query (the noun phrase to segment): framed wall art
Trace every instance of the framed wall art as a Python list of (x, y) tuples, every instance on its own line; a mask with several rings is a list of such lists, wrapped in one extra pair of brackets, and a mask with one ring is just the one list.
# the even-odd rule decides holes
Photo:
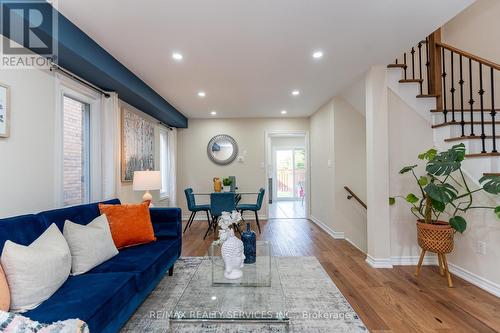
[(0, 137), (6, 138), (9, 137), (10, 125), (10, 90), (9, 86), (0, 83)]
[(154, 145), (155, 139), (154, 130), (155, 126), (146, 119), (135, 113), (125, 108), (122, 108), (121, 117), (121, 178), (122, 182), (132, 182), (134, 171), (154, 170)]

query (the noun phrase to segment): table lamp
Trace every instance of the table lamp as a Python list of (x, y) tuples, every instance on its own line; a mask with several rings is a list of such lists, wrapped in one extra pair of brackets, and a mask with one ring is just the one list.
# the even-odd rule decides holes
[(160, 171), (147, 171), (135, 171), (133, 177), (133, 191), (146, 191), (143, 197), (143, 201), (147, 201), (152, 202), (152, 196), (149, 191), (154, 190), (161, 190), (161, 176)]

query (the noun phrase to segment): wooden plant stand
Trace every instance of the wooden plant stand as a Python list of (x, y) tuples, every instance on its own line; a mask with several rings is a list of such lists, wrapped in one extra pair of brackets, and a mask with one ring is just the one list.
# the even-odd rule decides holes
[[(448, 284), (448, 287), (452, 288), (453, 286), (451, 276), (449, 271), (445, 253), (437, 253), (439, 265), (439, 272), (441, 276), (446, 276)], [(427, 251), (423, 249), (422, 248), (418, 264), (416, 268), (415, 276), (419, 275), (423, 260), (425, 255)]]

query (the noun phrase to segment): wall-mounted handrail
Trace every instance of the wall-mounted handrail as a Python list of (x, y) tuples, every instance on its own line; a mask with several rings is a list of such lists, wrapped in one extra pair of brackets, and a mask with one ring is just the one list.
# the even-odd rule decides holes
[(353, 198), (357, 201), (366, 209), (367, 209), (367, 205), (351, 190), (348, 186), (344, 186), (344, 188), (350, 195), (347, 196), (348, 201), (349, 200)]

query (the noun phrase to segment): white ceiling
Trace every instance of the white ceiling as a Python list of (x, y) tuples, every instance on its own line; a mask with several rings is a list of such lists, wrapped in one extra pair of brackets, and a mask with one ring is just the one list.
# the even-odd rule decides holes
[[(215, 0), (84, 0), (59, 0), (58, 5), (61, 12), (189, 118), (210, 118), (210, 111), (217, 110), (217, 117), (282, 117), (280, 110), (288, 110), (287, 116), (308, 116), (329, 99), (353, 83), (370, 65), (387, 63), (405, 49), (457, 14), (475, 0)], [(312, 59), (312, 52), (318, 49), (325, 53), (320, 61)], [(182, 53), (185, 59), (176, 63), (171, 56), (174, 51)], [(299, 89), (302, 93), (297, 97), (291, 97), (292, 89)], [(208, 95), (202, 99), (196, 95), (201, 89)]]

